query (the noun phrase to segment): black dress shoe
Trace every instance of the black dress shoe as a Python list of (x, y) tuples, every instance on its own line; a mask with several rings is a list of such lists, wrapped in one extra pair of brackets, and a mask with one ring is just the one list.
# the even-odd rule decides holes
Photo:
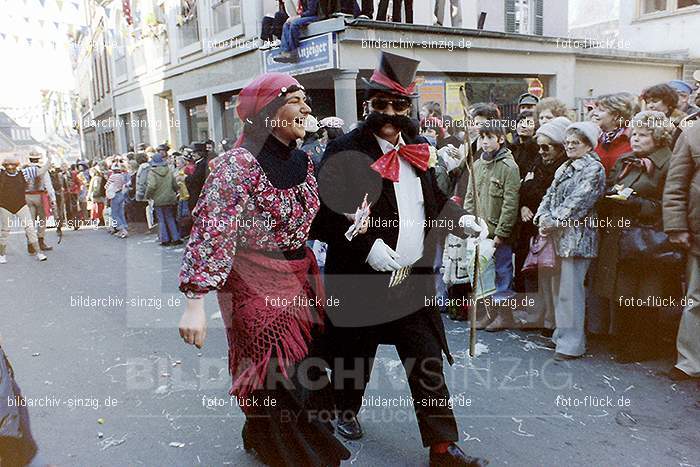
[(359, 439), (363, 436), (363, 432), (358, 420), (355, 416), (351, 416), (349, 420), (339, 420), (337, 424), (337, 430), (340, 435), (347, 439), (351, 440), (355, 440)]
[(452, 442), (445, 453), (438, 453), (430, 452), (430, 467), (486, 467), (490, 462), (486, 459), (472, 457), (467, 455), (455, 444)]

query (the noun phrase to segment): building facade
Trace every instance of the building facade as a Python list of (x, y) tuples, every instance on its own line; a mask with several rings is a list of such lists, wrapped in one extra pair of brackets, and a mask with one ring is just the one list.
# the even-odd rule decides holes
[(682, 73), (679, 77), (691, 83), (693, 73), (700, 68), (700, 40), (697, 35), (700, 28), (700, 0), (575, 0), (572, 6), (572, 20), (570, 24), (570, 35), (576, 37), (585, 37), (603, 40), (610, 38), (625, 42), (629, 50), (651, 52), (662, 54), (670, 54), (684, 58)]
[[(101, 122), (111, 116), (115, 152), (124, 152), (143, 142), (154, 146), (165, 141), (176, 147), (196, 140), (236, 138), (242, 126), (234, 111), (239, 90), (262, 72), (277, 71), (295, 75), (310, 92), (314, 114), (320, 118), (336, 114), (350, 126), (361, 116), (364, 91), (361, 79), (370, 77), (382, 49), (420, 59), (419, 76), (419, 102), (438, 101), (445, 114), (461, 117), (457, 90), (465, 85), (473, 101), (489, 101), (500, 105), (507, 117), (513, 115), (515, 98), (537, 77), (544, 85), (545, 95), (557, 96), (574, 109), (587, 97), (620, 90), (637, 92), (650, 84), (682, 76), (684, 55), (644, 53), (614, 46), (592, 48), (567, 40), (568, 20), (567, 1), (552, 0), (463, 0), (461, 28), (435, 25), (432, 1), (414, 2), (414, 24), (409, 24), (334, 17), (309, 25), (299, 54), (303, 57), (297, 64), (280, 64), (271, 59), (280, 51), (263, 45), (259, 40), (262, 16), (276, 12), (276, 0), (131, 0), (126, 10), (122, 1), (93, 3), (101, 23), (81, 45), (83, 73), (99, 79), (101, 62), (103, 86), (87, 85), (81, 77), (81, 102), (89, 97), (83, 114)], [(482, 12), (486, 14), (483, 29), (476, 29)], [(622, 73), (626, 78), (624, 82), (613, 79)]]

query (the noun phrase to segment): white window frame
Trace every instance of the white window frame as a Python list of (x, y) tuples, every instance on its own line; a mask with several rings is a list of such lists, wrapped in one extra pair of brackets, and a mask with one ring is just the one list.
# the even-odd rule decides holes
[(534, 16), (535, 6), (533, 0), (515, 0), (516, 30), (517, 28), (517, 18), (519, 11), (519, 2), (527, 2), (527, 31), (517, 30), (514, 32), (518, 34), (534, 35), (535, 25)]
[(636, 19), (639, 20), (653, 19), (662, 17), (699, 12), (700, 10), (700, 5), (678, 8), (678, 0), (667, 0), (666, 10), (647, 13), (643, 13), (643, 4), (645, 0), (637, 0), (636, 5)]
[[(240, 17), (240, 23), (215, 33), (215, 29), (214, 8), (230, 0), (208, 0), (208, 9), (210, 29), (212, 32), (210, 39), (208, 42), (208, 51), (213, 52), (217, 51), (215, 44), (239, 37), (244, 35), (243, 23), (244, 19), (243, 11), (245, 7), (245, 0), (240, 0), (240, 6), (241, 10)], [(229, 24), (231, 18), (229, 16)]]
[[(181, 35), (182, 27), (176, 24), (177, 56), (180, 59), (198, 52), (202, 50), (202, 39), (204, 36), (205, 31), (203, 27), (202, 16), (202, 2), (198, 0), (197, 3), (197, 14), (194, 20), (197, 24), (198, 32), (198, 41), (192, 43), (186, 46), (182, 46), (182, 39)], [(179, 13), (179, 10), (175, 10)]]

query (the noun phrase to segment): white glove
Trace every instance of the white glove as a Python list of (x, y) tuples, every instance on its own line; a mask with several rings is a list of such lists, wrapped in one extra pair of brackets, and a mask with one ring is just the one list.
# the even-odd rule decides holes
[(479, 241), (480, 241), (488, 237), (488, 226), (483, 218), (478, 218), (478, 223), (476, 217), (472, 215), (463, 215), (459, 220), (459, 226), (463, 228), (465, 232), (468, 236), (473, 237), (478, 236)]
[(367, 257), (366, 261), (374, 270), (386, 272), (400, 269), (401, 267), (396, 261), (400, 256), (392, 249), (384, 243), (382, 239), (376, 239)]
[(460, 164), (461, 160), (460, 154), (458, 149), (451, 145), (448, 145), (438, 150), (437, 154), (442, 158), (445, 163), (448, 172), (450, 172), (456, 168)]

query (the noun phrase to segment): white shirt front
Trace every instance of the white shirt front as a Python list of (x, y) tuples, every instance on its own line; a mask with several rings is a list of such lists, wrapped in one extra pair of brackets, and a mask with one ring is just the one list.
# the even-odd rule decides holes
[[(414, 168), (410, 163), (399, 157), (400, 168), (399, 181), (394, 184), (399, 216), (399, 232), (396, 251), (399, 255), (397, 262), (403, 267), (413, 265), (423, 254), (425, 216), (424, 201), (421, 183)], [(384, 155), (394, 149), (398, 150), (405, 142), (400, 134), (397, 146), (374, 135)]]

